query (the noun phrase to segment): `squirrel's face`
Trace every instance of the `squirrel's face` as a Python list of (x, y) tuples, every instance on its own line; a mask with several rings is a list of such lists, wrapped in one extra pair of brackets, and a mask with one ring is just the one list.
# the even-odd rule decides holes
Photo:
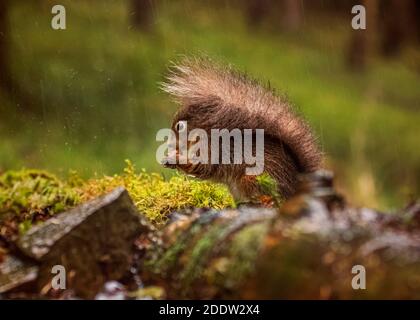
[[(210, 179), (218, 182), (229, 183), (243, 176), (247, 165), (244, 160), (240, 164), (233, 163), (234, 153), (234, 149), (232, 145), (230, 149), (230, 156), (231, 162), (228, 164), (222, 163), (221, 159), (222, 151), (222, 144), (219, 140), (219, 150), (212, 150), (212, 138), (211, 129), (225, 129), (222, 127), (218, 127), (218, 123), (214, 122), (216, 117), (209, 121), (207, 117), (201, 118), (198, 112), (186, 114), (182, 113), (178, 114), (174, 119), (171, 128), (174, 134), (172, 139), (169, 142), (169, 151), (168, 155), (163, 161), (163, 165), (168, 168), (178, 169), (187, 174), (203, 179)], [(212, 163), (212, 154), (214, 151), (220, 159), (217, 163)], [(201, 132), (203, 136), (197, 135), (197, 132)]]
[[(180, 170), (187, 174), (195, 176), (202, 179), (210, 179), (221, 182), (225, 182), (237, 176), (242, 175), (245, 167), (241, 164), (223, 164), (220, 162), (215, 164), (211, 163), (212, 156), (212, 152), (218, 153), (219, 159), (222, 152), (222, 143), (219, 144), (219, 150), (212, 150), (211, 143), (211, 129), (223, 129), (227, 126), (223, 121), (223, 116), (218, 114), (216, 105), (191, 105), (180, 109), (173, 119), (171, 128), (174, 134), (173, 138), (169, 143), (169, 152), (167, 158), (162, 162), (166, 167)], [(199, 135), (202, 133), (205, 137)]]
[[(169, 148), (169, 152), (163, 163), (165, 167), (170, 168), (178, 169), (188, 174), (201, 178), (210, 178), (211, 164), (207, 163), (200, 163), (194, 162), (194, 157), (200, 155), (191, 152), (194, 145), (195, 145), (197, 150), (198, 143), (199, 144), (209, 143), (206, 141), (202, 141), (198, 136), (193, 141), (189, 139), (189, 134), (196, 129), (207, 130), (204, 128), (200, 127), (195, 115), (189, 115), (185, 113), (177, 114), (173, 120), (171, 128), (174, 134), (174, 136), (168, 142)], [(209, 144), (205, 147), (209, 148)]]

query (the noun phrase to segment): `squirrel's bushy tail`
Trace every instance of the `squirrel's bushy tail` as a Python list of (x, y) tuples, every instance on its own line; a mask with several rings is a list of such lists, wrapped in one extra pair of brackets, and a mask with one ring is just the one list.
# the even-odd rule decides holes
[(166, 82), (162, 86), (163, 90), (175, 97), (182, 106), (206, 104), (217, 102), (220, 108), (234, 108), (241, 111), (237, 116), (242, 116), (242, 124), (244, 128), (254, 129), (261, 128), (271, 137), (286, 147), (299, 172), (310, 172), (316, 170), (321, 164), (322, 155), (315, 138), (309, 126), (292, 108), (286, 99), (278, 95), (270, 88), (261, 84), (255, 80), (229, 66), (220, 65), (207, 58), (196, 57), (182, 59), (179, 64), (174, 64)]

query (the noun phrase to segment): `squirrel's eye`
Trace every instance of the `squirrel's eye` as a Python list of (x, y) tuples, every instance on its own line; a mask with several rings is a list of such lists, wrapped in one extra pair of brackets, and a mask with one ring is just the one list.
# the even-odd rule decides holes
[(176, 123), (175, 127), (176, 131), (181, 132), (185, 130), (186, 129), (186, 125), (185, 121), (180, 121)]

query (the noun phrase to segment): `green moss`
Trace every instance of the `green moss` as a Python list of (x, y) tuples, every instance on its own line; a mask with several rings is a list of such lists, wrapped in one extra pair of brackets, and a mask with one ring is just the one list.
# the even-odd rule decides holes
[(181, 235), (182, 238), (178, 240), (160, 256), (155, 254), (155, 259), (151, 258), (145, 263), (146, 267), (150, 269), (153, 273), (163, 275), (167, 274), (170, 270), (174, 268), (179, 260), (181, 255), (189, 244), (189, 240), (191, 240), (198, 232), (202, 230), (202, 225), (194, 224), (187, 232)]
[[(177, 280), (182, 280), (186, 288), (184, 279), (190, 275), (196, 274), (199, 266), (197, 265), (200, 258), (200, 254), (197, 255), (197, 250), (196, 248), (200, 246), (196, 241), (202, 242), (201, 235), (204, 234), (208, 235), (213, 232), (208, 230), (208, 222), (217, 219), (219, 215), (217, 211), (211, 210), (202, 214), (198, 218), (194, 220), (189, 228), (179, 233), (172, 234), (171, 237), (176, 238), (176, 241), (162, 252), (156, 253), (155, 251), (151, 253), (145, 264), (145, 267), (155, 274), (159, 274), (160, 276), (168, 274), (175, 270)], [(185, 253), (189, 257), (186, 259), (182, 258)], [(185, 270), (180, 274), (179, 270)], [(182, 266), (186, 263), (189, 266)], [(215, 228), (219, 227), (217, 224)], [(191, 249), (193, 252), (189, 252)]]
[(147, 287), (141, 288), (134, 292), (129, 292), (128, 295), (129, 296), (133, 298), (140, 299), (164, 299), (165, 296), (165, 292), (163, 288), (156, 286), (149, 286)]
[(107, 176), (100, 179), (94, 179), (87, 182), (82, 189), (82, 197), (89, 198), (113, 189), (117, 186), (122, 185), (126, 187), (136, 206), (140, 211), (146, 215), (149, 220), (156, 223), (162, 223), (170, 212), (188, 207), (209, 207), (217, 209), (234, 206), (233, 200), (226, 187), (216, 184), (204, 181), (194, 179), (181, 175), (174, 176), (166, 180), (162, 175), (154, 173), (148, 173), (144, 170), (138, 173), (130, 161), (127, 161), (127, 166), (122, 175), (116, 175), (112, 177)]
[[(20, 222), (33, 220), (33, 215), (41, 213), (50, 215), (65, 210), (82, 202), (87, 201), (110, 191), (118, 186), (125, 186), (139, 211), (146, 215), (149, 220), (156, 224), (163, 223), (170, 212), (188, 207), (210, 207), (218, 209), (234, 206), (233, 200), (226, 188), (223, 186), (178, 175), (165, 179), (162, 175), (154, 173), (148, 173), (144, 171), (137, 172), (131, 162), (127, 161), (127, 166), (122, 174), (91, 179), (86, 181), (81, 179), (75, 172), (71, 173), (68, 179), (62, 180), (47, 172), (36, 170), (9, 171), (0, 176), (0, 214), (6, 212), (22, 216)], [(31, 223), (26, 223), (21, 226), (23, 232), (30, 227)]]
[(280, 195), (278, 192), (278, 186), (276, 180), (266, 173), (264, 173), (256, 177), (256, 180), (263, 194), (270, 196), (273, 200), (277, 207), (281, 204), (282, 200)]
[(55, 176), (45, 171), (24, 169), (19, 171), (8, 171), (0, 176), (0, 218), (7, 215), (15, 215), (15, 220), (20, 223), (19, 227), (20, 231), (25, 231), (30, 228), (34, 215), (43, 216), (47, 216), (64, 210), (75, 205), (80, 202), (80, 197), (77, 191), (69, 184), (60, 180)]
[[(233, 288), (244, 281), (247, 275), (254, 270), (256, 258), (261, 246), (263, 239), (269, 226), (267, 222), (246, 226), (241, 232), (237, 232), (231, 243), (229, 250), (229, 258), (226, 267), (227, 272), (221, 280), (227, 288)], [(229, 282), (228, 282), (224, 279), (229, 279)]]
[(210, 256), (211, 252), (221, 233), (223, 229), (227, 227), (226, 225), (216, 225), (211, 228), (203, 237), (196, 242), (192, 251), (189, 257), (188, 263), (183, 271), (180, 276), (186, 291), (190, 289), (190, 285), (192, 284), (194, 280), (198, 278), (202, 275), (203, 269), (207, 262)]

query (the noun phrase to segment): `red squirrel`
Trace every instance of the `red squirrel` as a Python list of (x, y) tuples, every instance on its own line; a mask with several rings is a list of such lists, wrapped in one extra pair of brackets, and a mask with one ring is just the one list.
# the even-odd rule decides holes
[[(322, 154), (314, 136), (309, 126), (301, 117), (296, 114), (289, 103), (270, 88), (231, 67), (216, 63), (207, 58), (190, 57), (173, 66), (162, 86), (163, 90), (171, 95), (180, 106), (173, 119), (172, 130), (178, 135), (180, 129), (184, 129), (185, 125), (180, 126), (184, 121), (188, 126), (188, 131), (198, 128), (204, 129), (210, 135), (211, 129), (264, 129), (264, 171), (276, 181), (279, 195), (285, 199), (291, 196), (296, 191), (297, 178), (299, 174), (312, 172), (320, 168), (322, 158)], [(246, 175), (246, 164), (230, 164), (192, 163), (188, 161), (183, 164), (178, 163), (165, 166), (175, 168), (202, 179), (206, 179), (226, 184), (237, 201), (248, 201), (260, 195), (261, 191), (255, 175)], [(180, 156), (177, 148), (175, 157)]]

